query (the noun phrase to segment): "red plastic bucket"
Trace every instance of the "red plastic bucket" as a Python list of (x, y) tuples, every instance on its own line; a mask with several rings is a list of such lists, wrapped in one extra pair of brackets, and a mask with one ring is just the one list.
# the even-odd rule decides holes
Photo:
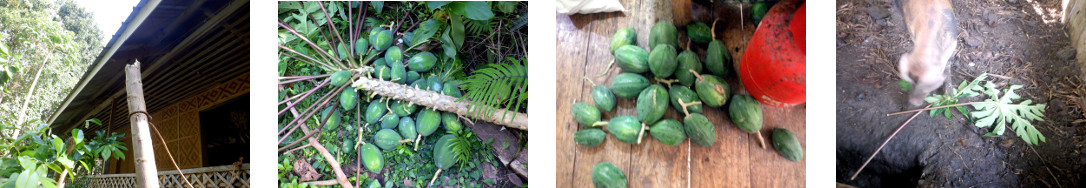
[(785, 107), (806, 103), (806, 73), (805, 50), (805, 7), (795, 1), (782, 1), (773, 6), (760, 23), (743, 54), (739, 67), (739, 75), (743, 85), (752, 96), (763, 104), (778, 107)]

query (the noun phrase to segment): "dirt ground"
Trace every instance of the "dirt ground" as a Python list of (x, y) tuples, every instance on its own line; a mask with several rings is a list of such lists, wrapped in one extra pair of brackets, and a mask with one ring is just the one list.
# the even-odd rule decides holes
[[(917, 117), (895, 137), (855, 180), (848, 179), (870, 154), (910, 115), (885, 116), (890, 113), (913, 109), (906, 102), (907, 93), (898, 86), (897, 63), (900, 55), (910, 50), (912, 45), (906, 30), (900, 9), (890, 0), (837, 0), (837, 71), (836, 182), (864, 187), (1086, 187), (1086, 157), (1082, 153), (1086, 148), (1085, 87), (1066, 30), (1061, 20), (1061, 1), (995, 0), (966, 0), (952, 1), (960, 32), (958, 53), (951, 59), (951, 76), (947, 79), (948, 85), (955, 86), (963, 80), (971, 80), (981, 73), (990, 73), (989, 80), (1004, 88), (1010, 84), (1024, 85), (1017, 91), (1023, 98), (1047, 105), (1044, 122), (1033, 122), (1048, 140), (1033, 147), (1025, 143), (1011, 131), (997, 137), (982, 137), (993, 128), (978, 128), (959, 114), (952, 119), (941, 117), (928, 117), (926, 113)], [(978, 96), (961, 101), (981, 101)]]

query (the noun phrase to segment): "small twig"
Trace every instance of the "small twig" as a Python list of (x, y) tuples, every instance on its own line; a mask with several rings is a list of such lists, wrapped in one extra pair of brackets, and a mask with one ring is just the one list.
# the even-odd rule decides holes
[(639, 132), (638, 137), (637, 143), (640, 144), (643, 137), (644, 133), (646, 130), (646, 125), (645, 123), (641, 123), (641, 128)]
[(1062, 185), (1060, 185), (1058, 177), (1057, 178), (1048, 166), (1048, 164), (1046, 160), (1038, 154), (1038, 152), (1034, 149), (1032, 145), (1028, 144), (1026, 144), (1035, 155), (1036, 156), (1045, 164), (1045, 168), (1055, 181), (1057, 185), (1057, 186), (1062, 188)]
[(960, 106), (976, 104), (980, 104), (991, 103), (993, 104), (997, 102), (979, 101), (981, 102), (972, 102), (949, 105), (934, 107), (930, 107), (930, 105), (926, 108), (911, 110), (887, 114), (886, 116), (891, 116), (909, 113), (913, 112), (917, 112), (935, 109), (946, 108)]
[(607, 65), (606, 69), (601, 72), (596, 76), (598, 77), (602, 77), (607, 75), (610, 71), (614, 64), (616, 60), (613, 58), (611, 62)]
[[(908, 119), (901, 125), (885, 140), (880, 145), (876, 150), (875, 152), (870, 155), (856, 172), (851, 176), (850, 180), (854, 180), (858, 175), (866, 166), (881, 150), (892, 138), (910, 122), (916, 117), (924, 111), (922, 109), (921, 111), (917, 111), (913, 116)], [(929, 108), (932, 105), (928, 105)]]
[(766, 145), (764, 141), (764, 139), (760, 131), (761, 130), (755, 132), (756, 135), (760, 145), (762, 149), (766, 149)]
[(658, 77), (654, 77), (655, 80), (659, 83), (663, 83), (667, 85), (669, 89), (670, 88), (673, 83), (675, 83), (679, 81), (676, 79), (663, 79)]

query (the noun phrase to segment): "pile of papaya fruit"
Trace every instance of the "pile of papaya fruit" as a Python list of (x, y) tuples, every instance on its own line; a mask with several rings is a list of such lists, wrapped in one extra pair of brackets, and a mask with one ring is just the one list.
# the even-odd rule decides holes
[[(446, 169), (455, 163), (455, 155), (450, 151), (451, 139), (457, 137), (452, 134), (460, 131), (464, 125), (457, 114), (422, 107), (412, 103), (376, 95), (368, 97), (364, 90), (349, 86), (339, 94), (339, 107), (343, 110), (354, 110), (357, 104), (362, 111), (358, 120), (365, 125), (378, 125), (374, 135), (368, 139), (363, 137), (365, 130), (358, 129), (357, 141), (345, 140), (340, 151), (350, 152), (359, 149), (362, 162), (366, 169), (374, 173), (379, 173), (385, 166), (381, 150), (394, 151), (400, 144), (413, 144), (416, 151), (424, 137), (439, 133), (439, 128), (444, 128), (445, 133), (435, 144), (433, 157), (441, 169)], [(356, 43), (354, 54), (376, 54), (378, 58), (372, 61), (373, 71), (368, 75), (356, 70), (342, 70), (334, 73), (327, 79), (332, 86), (343, 86), (362, 76), (372, 76), (373, 78), (408, 85), (417, 89), (428, 90), (455, 97), (461, 97), (463, 93), (457, 85), (458, 81), (451, 77), (442, 77), (432, 72), (438, 59), (432, 52), (418, 52), (406, 59), (404, 52), (400, 47), (392, 45), (392, 31), (378, 27), (369, 32), (369, 40), (361, 39)], [(324, 128), (329, 131), (336, 130), (343, 118), (336, 106), (328, 106), (319, 117), (326, 122)], [(339, 44), (341, 54), (349, 53), (343, 44)]]
[[(761, 143), (762, 115), (761, 104), (749, 95), (733, 94), (724, 78), (730, 76), (733, 59), (725, 43), (715, 37), (715, 31), (704, 23), (696, 22), (686, 26), (690, 42), (707, 45), (705, 56), (700, 56), (691, 49), (689, 42), (684, 49), (680, 49), (677, 27), (668, 21), (658, 21), (651, 29), (647, 49), (637, 46), (636, 31), (632, 28), (619, 29), (612, 38), (611, 51), (617, 65), (624, 71), (614, 77), (609, 87), (603, 84), (594, 86), (591, 92), (593, 103), (575, 101), (570, 110), (575, 120), (585, 127), (574, 134), (574, 142), (585, 147), (596, 147), (604, 142), (608, 133), (620, 142), (631, 144), (640, 144), (642, 139), (647, 135), (664, 144), (675, 146), (687, 139), (700, 146), (712, 146), (716, 141), (717, 130), (710, 120), (702, 112), (708, 108), (719, 108), (726, 111), (738, 129), (757, 135)], [(798, 139), (788, 130), (778, 128), (773, 131), (772, 139), (773, 145), (781, 156), (792, 161), (800, 161), (803, 155)], [(609, 163), (603, 162), (593, 167), (593, 181), (596, 187), (626, 187), (627, 181), (620, 169)], [(620, 115), (604, 120), (601, 114), (614, 110), (619, 98), (636, 100), (636, 114)], [(669, 107), (685, 115), (681, 120), (663, 118)], [(606, 131), (598, 127), (606, 127)]]

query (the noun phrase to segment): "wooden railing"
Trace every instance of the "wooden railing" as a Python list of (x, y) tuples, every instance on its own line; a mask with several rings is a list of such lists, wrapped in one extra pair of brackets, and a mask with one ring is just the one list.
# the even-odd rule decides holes
[[(181, 170), (193, 185), (195, 187), (240, 187), (245, 188), (249, 187), (249, 175), (250, 169), (249, 164), (242, 164), (239, 169), (232, 165), (185, 169)], [(106, 174), (88, 176), (77, 183), (82, 185), (81, 187), (125, 188), (137, 186), (135, 174)], [(158, 171), (160, 186), (164, 188), (179, 187), (188, 187), (176, 170)]]

